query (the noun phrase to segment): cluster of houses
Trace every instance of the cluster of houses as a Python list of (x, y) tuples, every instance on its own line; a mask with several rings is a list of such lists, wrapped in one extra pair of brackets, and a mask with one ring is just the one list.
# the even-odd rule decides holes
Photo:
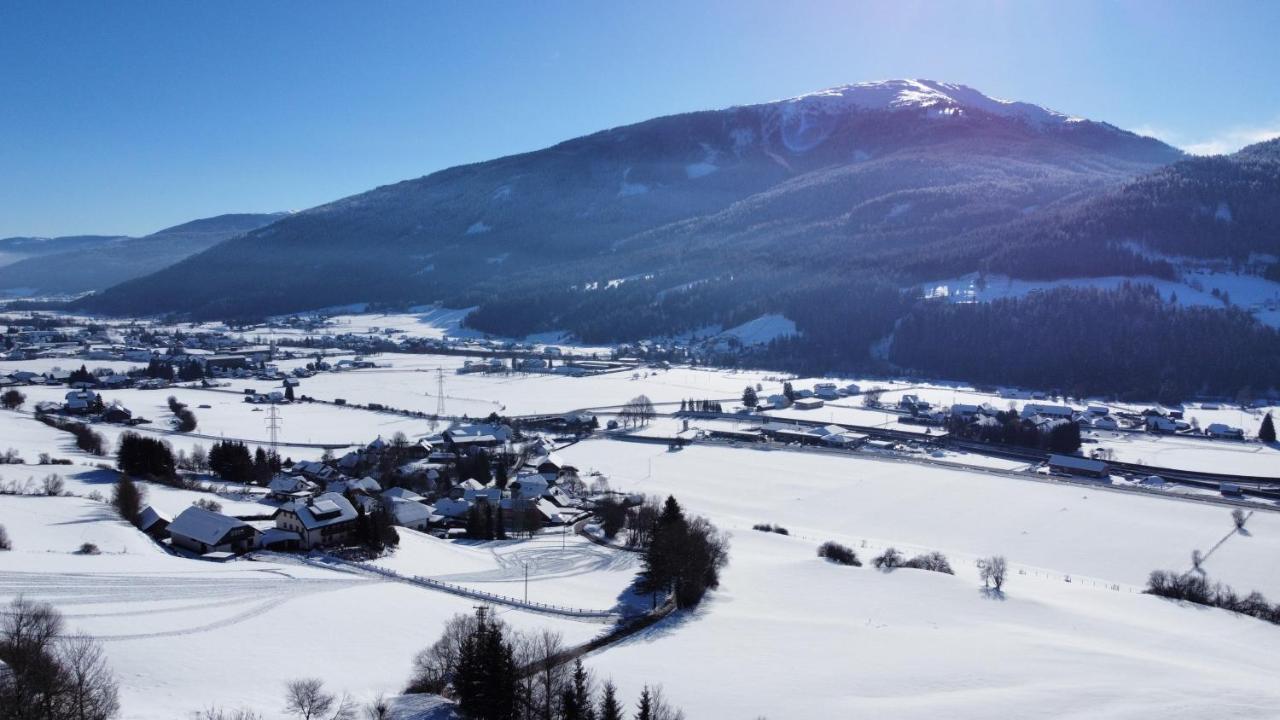
[[(462, 534), (474, 509), (488, 511), (513, 527), (518, 523), (540, 527), (570, 523), (581, 513), (576, 470), (538, 440), (517, 444), (510, 427), (499, 424), (475, 423), (455, 425), (436, 437), (412, 444), (388, 442), (380, 437), (367, 446), (330, 461), (301, 461), (271, 479), (267, 486), (268, 500), (279, 504), (269, 521), (243, 520), (193, 505), (169, 521), (152, 508), (145, 509), (140, 527), (158, 540), (167, 538), (172, 547), (218, 560), (258, 548), (302, 551), (353, 544), (361, 517), (385, 511), (393, 525), (443, 536)], [(518, 467), (501, 483), (502, 472), (486, 478), (458, 477), (457, 460), (471, 448), (509, 449), (518, 445)], [(392, 451), (402, 464), (389, 476), (399, 484), (387, 487), (375, 476), (380, 459)]]
[(821, 382), (816, 384), (811, 388), (799, 388), (794, 390), (791, 398), (784, 394), (780, 393), (768, 395), (764, 400), (767, 406), (773, 409), (779, 409), (792, 408), (800, 410), (812, 410), (821, 408), (828, 401), (859, 394), (861, 390), (857, 384), (852, 383), (841, 385), (831, 382)]

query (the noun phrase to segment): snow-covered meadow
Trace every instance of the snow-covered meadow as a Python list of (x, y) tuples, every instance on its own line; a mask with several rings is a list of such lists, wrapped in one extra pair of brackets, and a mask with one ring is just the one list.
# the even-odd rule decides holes
[[(1192, 548), (1204, 550), (1209, 577), (1280, 598), (1280, 514), (1259, 511), (1249, 519), (1248, 534), (1235, 533), (1227, 507), (905, 463), (797, 453), (694, 446), (673, 454), (657, 446), (599, 440), (583, 442), (561, 452), (579, 467), (607, 473), (614, 488), (678, 497), (686, 507), (732, 532), (731, 560), (720, 589), (701, 610), (663, 622), (645, 634), (591, 656), (588, 665), (636, 693), (639, 681), (661, 681), (673, 699), (696, 717), (990, 717), (993, 712), (1006, 717), (1271, 717), (1280, 697), (1266, 676), (1280, 653), (1280, 628), (1222, 611), (1175, 604), (1139, 593), (1151, 569), (1188, 569)], [(891, 544), (904, 552), (943, 551), (957, 571), (954, 577), (907, 569), (888, 574), (871, 569), (869, 560)], [(1002, 600), (981, 593), (974, 560), (990, 554), (1007, 555), (1013, 572)], [(841, 568), (815, 557), (816, 545), (830, 538), (854, 547), (869, 567)], [(750, 530), (759, 521), (788, 527), (789, 538)]]

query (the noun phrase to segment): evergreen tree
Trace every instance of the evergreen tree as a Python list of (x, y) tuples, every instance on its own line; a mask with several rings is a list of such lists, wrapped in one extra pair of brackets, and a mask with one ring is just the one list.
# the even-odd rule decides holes
[(600, 708), (600, 720), (623, 720), (622, 709), (616, 697), (616, 688), (611, 680), (605, 682), (603, 688), (603, 695)]
[(1259, 430), (1258, 435), (1259, 439), (1264, 442), (1273, 443), (1276, 441), (1276, 431), (1274, 426), (1272, 417), (1269, 411), (1264, 417)]
[(652, 694), (647, 684), (642, 690), (639, 701), (635, 720), (654, 720), (652, 702)]
[(788, 381), (784, 382), (783, 389), (783, 394), (789, 402), (794, 402), (796, 395), (791, 383)]
[(477, 622), (475, 627), (462, 641), (453, 685), (459, 700), (459, 706), (465, 716), (474, 720), (511, 720), (516, 717), (517, 670), (512, 647), (505, 636), (504, 627), (490, 617), (488, 607), (477, 608)]
[(286, 400), (291, 402), (295, 401), (295, 396), (293, 388), (293, 385), (286, 385), (284, 396)]

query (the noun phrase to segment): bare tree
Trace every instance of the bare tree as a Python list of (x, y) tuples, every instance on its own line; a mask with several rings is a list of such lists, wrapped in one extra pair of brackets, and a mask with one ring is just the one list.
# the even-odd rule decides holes
[(1001, 592), (1007, 573), (1007, 562), (1003, 556), (993, 556), (979, 561), (980, 576), (985, 586), (991, 588), (997, 593)]
[(34, 718), (61, 720), (107, 720), (116, 716), (119, 711), (117, 683), (107, 667), (100, 645), (87, 636), (75, 635), (60, 639), (63, 627), (62, 617), (52, 606), (19, 597), (9, 605), (0, 621), (0, 657), (8, 667), (8, 677), (0, 686), (0, 717), (21, 719)]
[(390, 701), (388, 701), (384, 695), (379, 695), (365, 707), (365, 715), (368, 720), (389, 720), (391, 709)]
[(228, 710), (217, 707), (211, 707), (204, 710), (193, 713), (193, 720), (262, 720), (262, 716), (258, 713), (250, 709), (244, 708), (233, 710)]
[(474, 632), (477, 620), (474, 614), (456, 614), (447, 621), (441, 636), (434, 644), (418, 653), (413, 661), (413, 677), (409, 686), (410, 692), (442, 693), (451, 681), (457, 669), (461, 656), (461, 650), (464, 640)]
[(44, 477), (42, 484), (42, 490), (45, 495), (50, 496), (56, 496), (61, 495), (64, 489), (64, 482), (61, 476), (56, 474), (51, 474)]
[(555, 716), (555, 706), (562, 686), (567, 676), (567, 669), (565, 665), (556, 663), (557, 658), (564, 650), (562, 633), (545, 628), (541, 628), (531, 636), (528, 649), (532, 666), (536, 668), (532, 700), (533, 707), (541, 709), (543, 720), (552, 720)]
[(88, 635), (76, 634), (63, 639), (59, 646), (59, 657), (64, 670), (65, 693), (69, 720), (103, 720), (114, 717), (120, 710), (117, 683), (106, 662), (101, 645)]
[(1237, 530), (1243, 530), (1245, 526), (1248, 516), (1241, 508), (1234, 508), (1231, 514), (1232, 518)]
[(305, 678), (287, 682), (286, 687), (286, 712), (303, 720), (352, 720), (354, 712), (354, 708), (348, 696), (344, 695), (340, 698), (324, 690), (322, 681), (317, 678)]

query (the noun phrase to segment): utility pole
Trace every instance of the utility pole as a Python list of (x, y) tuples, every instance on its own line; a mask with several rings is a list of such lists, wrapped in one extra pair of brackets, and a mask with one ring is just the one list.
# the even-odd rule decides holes
[(437, 399), (436, 416), (442, 419), (446, 413), (445, 402), (444, 377), (444, 371), (442, 367), (437, 369)]
[(270, 407), (269, 414), (265, 420), (269, 431), (269, 436), (270, 448), (273, 455), (278, 454), (278, 433), (282, 423), (282, 419), (278, 413), (278, 406), (273, 402)]
[(524, 571), (524, 601), (527, 605), (528, 601), (528, 561), (523, 561)]

